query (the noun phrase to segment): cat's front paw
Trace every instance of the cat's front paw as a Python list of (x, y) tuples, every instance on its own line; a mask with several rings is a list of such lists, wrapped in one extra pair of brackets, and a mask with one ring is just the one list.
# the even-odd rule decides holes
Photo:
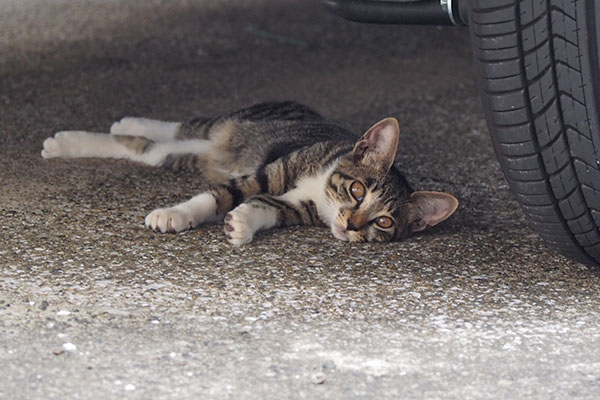
[(231, 211), (226, 215), (224, 229), (228, 240), (231, 244), (239, 246), (251, 242), (253, 238), (255, 230), (249, 225), (249, 212), (251, 212), (251, 207), (245, 204), (242, 204)]
[(145, 221), (146, 226), (157, 232), (166, 233), (166, 232), (175, 233), (194, 228), (192, 217), (187, 213), (174, 207), (170, 208), (166, 208), (156, 209), (146, 216)]

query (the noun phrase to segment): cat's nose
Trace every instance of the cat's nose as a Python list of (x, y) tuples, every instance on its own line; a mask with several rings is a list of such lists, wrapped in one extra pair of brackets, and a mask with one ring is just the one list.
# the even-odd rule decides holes
[(363, 228), (366, 224), (366, 216), (361, 214), (362, 213), (354, 213), (347, 221), (347, 230), (357, 231)]
[(345, 229), (352, 231), (356, 231), (360, 230), (353, 224), (352, 220), (349, 219), (347, 222), (347, 228)]

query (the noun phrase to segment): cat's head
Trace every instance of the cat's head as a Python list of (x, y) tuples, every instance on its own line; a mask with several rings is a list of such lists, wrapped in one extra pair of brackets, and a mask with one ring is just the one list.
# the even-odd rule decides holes
[(455, 212), (458, 206), (458, 200), (451, 195), (439, 192), (413, 191), (404, 176), (393, 166), (398, 146), (399, 128), (397, 120), (393, 118), (386, 118), (373, 126), (360, 138), (350, 153), (342, 158), (330, 176), (326, 189), (327, 196), (335, 211), (331, 219), (331, 229), (334, 236), (342, 240), (357, 242), (384, 242), (404, 239), (413, 233), (442, 222)]

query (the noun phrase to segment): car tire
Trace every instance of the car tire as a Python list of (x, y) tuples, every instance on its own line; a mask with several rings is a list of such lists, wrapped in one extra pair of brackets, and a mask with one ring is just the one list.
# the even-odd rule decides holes
[(600, 130), (599, 122), (600, 88), (599, 46), (600, 4), (592, 0), (471, 0), (469, 23), (482, 103), (495, 151), (510, 187), (528, 218), (531, 226), (549, 244), (561, 253), (582, 263), (597, 266), (600, 262)]

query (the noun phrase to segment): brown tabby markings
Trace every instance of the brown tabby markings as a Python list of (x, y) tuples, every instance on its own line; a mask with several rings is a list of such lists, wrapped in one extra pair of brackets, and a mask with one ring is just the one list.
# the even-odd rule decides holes
[[(398, 139), (397, 135), (391, 135), (384, 130), (397, 129), (397, 121), (393, 119), (383, 120), (355, 143), (352, 139), (353, 135), (337, 126), (325, 122), (320, 115), (301, 105), (292, 102), (260, 104), (216, 119), (197, 118), (182, 125), (177, 137), (193, 137), (211, 140), (214, 150), (206, 154), (169, 156), (163, 166), (177, 169), (196, 169), (202, 171), (205, 179), (215, 185), (209, 192), (216, 198), (217, 214), (220, 218), (243, 202), (256, 208), (277, 210), (277, 226), (304, 225), (322, 225), (324, 221), (313, 201), (309, 200), (293, 204), (279, 197), (296, 187), (302, 178), (316, 175), (333, 162), (338, 162), (323, 189), (330, 202), (340, 209), (331, 224), (333, 233), (339, 238), (352, 241), (386, 241), (403, 239), (412, 233), (442, 221), (454, 212), (458, 203), (451, 195), (439, 194), (426, 197), (431, 206), (415, 204), (412, 189), (404, 177), (393, 165)], [(359, 202), (350, 195), (350, 184), (360, 181), (366, 189), (366, 195)], [(391, 227), (381, 227), (375, 223), (380, 216), (391, 221)], [(226, 234), (234, 229), (226, 223), (225, 228)]]
[(231, 243), (238, 245), (250, 242), (257, 231), (291, 225), (328, 225), (336, 239), (352, 241), (382, 241), (400, 240), (415, 232), (437, 224), (448, 218), (457, 209), (458, 201), (451, 195), (435, 192), (415, 192), (404, 177), (393, 165), (399, 141), (399, 126), (395, 118), (387, 118), (374, 125), (359, 138), (341, 127), (326, 121), (315, 111), (294, 102), (274, 102), (259, 104), (215, 118), (196, 118), (184, 123), (158, 121), (141, 118), (126, 118), (114, 124), (110, 135), (76, 131), (60, 132), (44, 141), (43, 157), (92, 157), (125, 158), (155, 166), (198, 173), (211, 185), (210, 189), (181, 204), (152, 211), (145, 219), (146, 225), (159, 232), (178, 232), (208, 222), (225, 219), (225, 232)]
[(137, 154), (141, 154), (148, 150), (150, 146), (154, 144), (152, 140), (139, 136), (117, 135), (112, 135), (116, 141), (120, 143), (126, 147), (130, 150)]

